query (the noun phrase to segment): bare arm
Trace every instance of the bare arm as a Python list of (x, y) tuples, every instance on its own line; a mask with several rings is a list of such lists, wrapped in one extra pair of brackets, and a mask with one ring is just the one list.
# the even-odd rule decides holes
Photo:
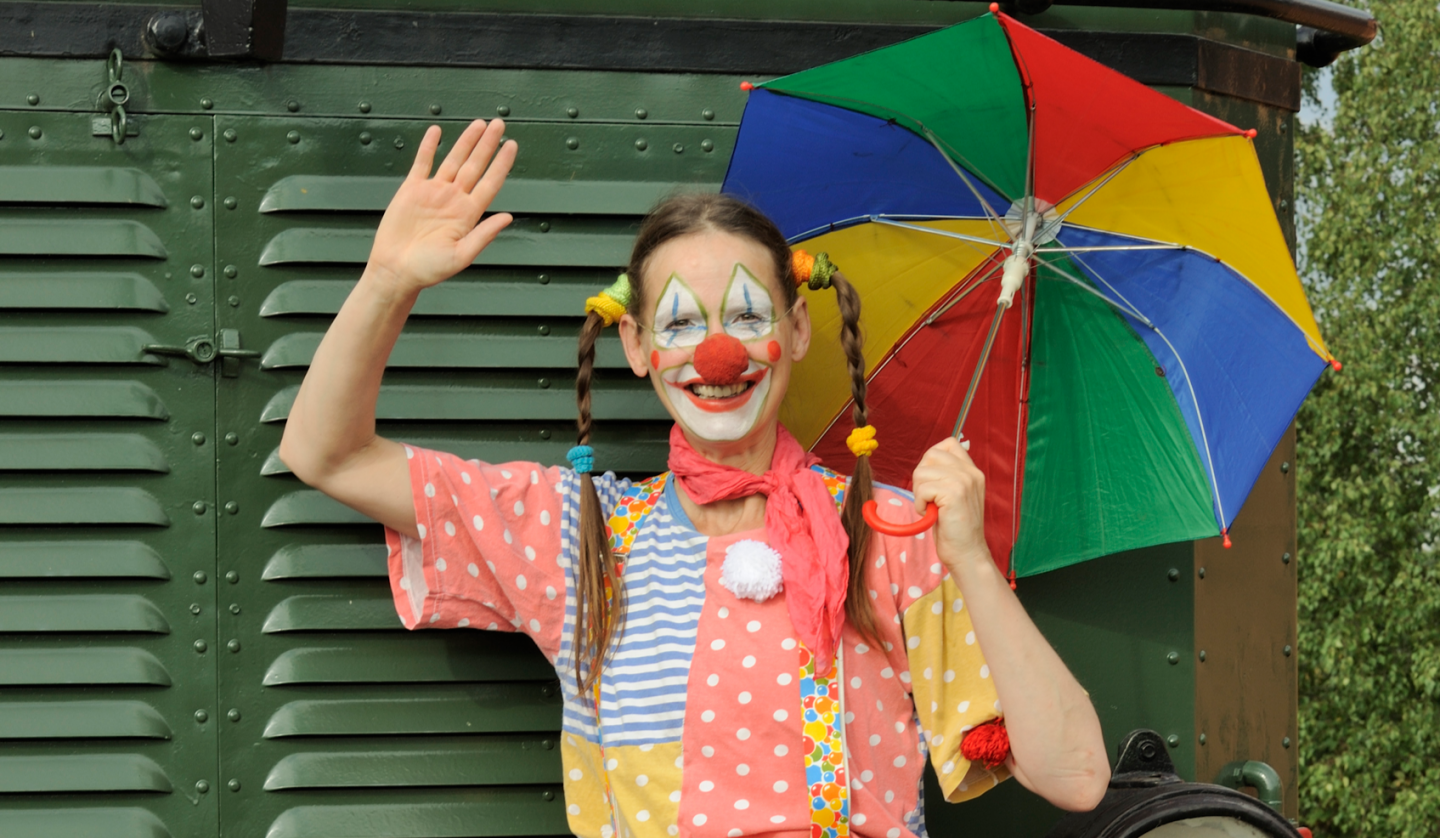
[(441, 130), (432, 125), (422, 140), (412, 169), (392, 200), (380, 224), (367, 267), (318, 347), (287, 420), (279, 452), (282, 460), (304, 482), (388, 526), (417, 536), (405, 453), (402, 446), (375, 433), (375, 408), (386, 361), (421, 290), (447, 279), (471, 263), (512, 219), (504, 212), (480, 220), (508, 173), (517, 153), (514, 141), (501, 144), (504, 122), (476, 120), (462, 134), (433, 177), (429, 177)]
[(948, 439), (931, 449), (916, 469), (914, 482), (917, 510), (933, 499), (941, 510), (936, 529), (936, 548), (962, 594), (1000, 699), (1011, 744), (1010, 771), (1020, 783), (1064, 810), (1081, 811), (1092, 809), (1105, 793), (1110, 774), (1101, 728), (1090, 699), (1037, 628), (992, 560), (983, 533), (984, 477), (957, 441)]

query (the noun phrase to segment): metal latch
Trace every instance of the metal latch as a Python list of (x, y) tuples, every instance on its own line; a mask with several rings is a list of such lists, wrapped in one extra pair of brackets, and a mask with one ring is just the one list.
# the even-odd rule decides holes
[(100, 106), (109, 116), (98, 116), (92, 119), (92, 136), (110, 136), (116, 144), (123, 144), (127, 137), (138, 136), (138, 128), (129, 122), (124, 105), (129, 101), (130, 95), (127, 86), (122, 82), (123, 70), (123, 56), (119, 48), (114, 48), (107, 62), (108, 82), (100, 97)]
[(141, 347), (143, 352), (158, 355), (188, 358), (198, 366), (214, 362), (218, 357), (221, 361), (221, 372), (223, 377), (231, 378), (238, 377), (240, 372), (240, 358), (261, 357), (260, 351), (241, 349), (240, 331), (236, 329), (221, 329), (219, 336), (219, 347), (211, 336), (198, 336), (189, 338), (183, 346), (149, 344)]

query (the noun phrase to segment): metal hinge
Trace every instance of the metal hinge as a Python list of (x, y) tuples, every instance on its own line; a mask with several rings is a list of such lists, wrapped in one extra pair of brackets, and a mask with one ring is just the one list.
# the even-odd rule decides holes
[(211, 336), (198, 336), (188, 339), (184, 346), (158, 345), (153, 344), (142, 346), (142, 351), (150, 354), (188, 358), (198, 366), (214, 362), (217, 358), (221, 360), (221, 373), (223, 377), (234, 378), (240, 375), (240, 358), (261, 357), (260, 351), (240, 349), (241, 341), (239, 329), (221, 329), (219, 335), (219, 347)]
[(108, 82), (100, 96), (99, 106), (109, 115), (92, 118), (92, 136), (110, 136), (116, 144), (123, 144), (127, 137), (138, 136), (139, 131), (129, 120), (124, 106), (129, 100), (130, 96), (128, 88), (122, 81), (123, 71), (123, 56), (119, 48), (115, 48), (107, 61)]

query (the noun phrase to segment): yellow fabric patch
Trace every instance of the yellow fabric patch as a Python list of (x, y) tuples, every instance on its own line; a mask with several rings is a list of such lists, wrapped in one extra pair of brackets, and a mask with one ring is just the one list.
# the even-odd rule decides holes
[[(1194, 247), (1217, 258), (1243, 275), (1287, 314), (1308, 337), (1313, 349), (1322, 357), (1330, 360), (1266, 191), (1264, 178), (1250, 141), (1244, 137), (1224, 136), (1175, 143), (1146, 150), (1074, 211), (1066, 222), (1111, 232)], [(1093, 186), (1087, 184), (1056, 209), (1062, 214), (1088, 193)]]
[(622, 828), (630, 831), (622, 838), (670, 838), (668, 828), (677, 824), (682, 771), (680, 765), (683, 745), (679, 742), (650, 745), (609, 747), (605, 749), (605, 757), (610, 763), (609, 777), (610, 787), (619, 811)]
[(1010, 776), (1003, 766), (991, 771), (978, 764), (974, 766), (959, 752), (965, 731), (1001, 715), (997, 694), (958, 587), (947, 574), (940, 586), (913, 602), (902, 617), (907, 642), (913, 697), (924, 734), (929, 735), (930, 758), (947, 801), (958, 802), (978, 796)]
[(572, 734), (561, 733), (561, 751), (563, 775), (563, 785), (569, 828), (578, 838), (602, 838), (602, 832), (609, 832), (610, 816), (608, 803), (604, 798), (604, 781), (601, 766), (601, 751), (599, 746)]
[[(826, 250), (861, 296), (867, 373), (871, 373), (916, 320), (995, 251), (993, 247), (870, 222), (807, 240), (803, 245), (812, 252)], [(781, 420), (802, 445), (809, 449), (851, 399), (850, 379), (840, 339), (841, 319), (833, 292), (805, 292), (814, 333), (807, 357), (796, 366), (781, 411)], [(920, 221), (919, 225), (998, 241), (1003, 240), (985, 220)]]

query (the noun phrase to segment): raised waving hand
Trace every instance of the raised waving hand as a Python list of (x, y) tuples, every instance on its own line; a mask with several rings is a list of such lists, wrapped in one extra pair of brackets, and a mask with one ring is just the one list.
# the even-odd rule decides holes
[(414, 292), (439, 283), (461, 271), (513, 220), (509, 212), (482, 217), (499, 191), (514, 162), (518, 148), (514, 141), (502, 142), (505, 125), (498, 118), (488, 123), (477, 119), (465, 129), (432, 177), (431, 171), (441, 135), (439, 126), (430, 126), (421, 141), (412, 168), (388, 206), (375, 237), (368, 268), (377, 280), (390, 283), (395, 291)]

